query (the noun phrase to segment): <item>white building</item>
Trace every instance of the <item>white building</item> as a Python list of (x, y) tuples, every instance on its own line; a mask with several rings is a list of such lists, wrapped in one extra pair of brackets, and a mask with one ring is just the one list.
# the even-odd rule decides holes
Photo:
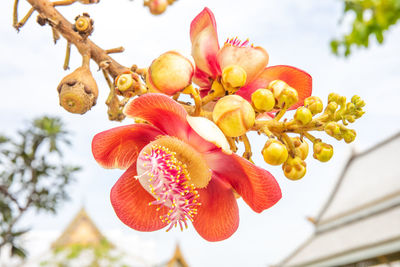
[(362, 153), (354, 154), (347, 163), (331, 195), (315, 220), (315, 233), (277, 266), (379, 266), (400, 266), (400, 132), (392, 137)]

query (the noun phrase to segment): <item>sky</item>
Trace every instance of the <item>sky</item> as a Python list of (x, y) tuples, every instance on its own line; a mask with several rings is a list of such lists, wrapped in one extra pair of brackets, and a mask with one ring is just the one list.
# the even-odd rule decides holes
[[(398, 48), (400, 41), (400, 26), (393, 26), (386, 35), (385, 42), (381, 47), (372, 39), (370, 49), (358, 49), (347, 59), (336, 57), (330, 53), (329, 41), (349, 29), (345, 18), (344, 25), (339, 25), (343, 7), (340, 0), (246, 0), (179, 0), (161, 16), (152, 16), (139, 0), (131, 1), (125, 0), (101, 1), (98, 5), (84, 6), (78, 3), (70, 7), (59, 7), (60, 12), (70, 21), (83, 12), (88, 12), (95, 21), (95, 29), (91, 39), (103, 49), (124, 46), (126, 51), (113, 57), (123, 65), (145, 67), (156, 57), (168, 50), (176, 50), (189, 57), (191, 45), (189, 35), (190, 22), (206, 5), (215, 13), (220, 44), (229, 37), (249, 38), (251, 42), (266, 49), (270, 57), (269, 65), (292, 65), (307, 71), (313, 78), (313, 93), (326, 101), (329, 92), (335, 92), (350, 98), (355, 94), (359, 95), (366, 101), (365, 116), (351, 126), (357, 131), (357, 139), (353, 144), (347, 145), (325, 135), (318, 135), (335, 147), (335, 156), (327, 163), (316, 162), (310, 155), (307, 160), (307, 174), (302, 180), (294, 182), (286, 179), (279, 167), (273, 167), (265, 165), (257, 148), (262, 147), (266, 138), (251, 135), (255, 163), (269, 170), (276, 178), (282, 189), (283, 197), (274, 207), (259, 214), (255, 213), (239, 199), (240, 223), (237, 232), (230, 238), (221, 242), (211, 243), (204, 240), (191, 227), (183, 232), (176, 230), (167, 233), (163, 230), (149, 233), (143, 233), (130, 229), (118, 220), (110, 204), (109, 191), (123, 171), (102, 169), (93, 159), (90, 146), (92, 137), (99, 132), (113, 127), (133, 123), (127, 119), (121, 123), (108, 121), (104, 103), (109, 90), (94, 62), (91, 67), (100, 89), (98, 104), (84, 116), (66, 113), (59, 105), (56, 87), (63, 77), (69, 74), (62, 69), (66, 42), (62, 39), (54, 46), (49, 26), (41, 27), (35, 22), (35, 16), (17, 33), (12, 27), (12, 0), (0, 1), (0, 78), (2, 95), (0, 109), (0, 132), (11, 135), (33, 118), (43, 115), (60, 116), (72, 134), (72, 147), (65, 149), (65, 162), (79, 164), (84, 168), (76, 177), (76, 181), (69, 189), (71, 200), (60, 207), (57, 215), (27, 213), (20, 226), (30, 226), (36, 238), (61, 232), (83, 205), (101, 230), (116, 233), (113, 242), (120, 244), (132, 255), (148, 255), (146, 261), (150, 264), (164, 262), (172, 255), (178, 241), (189, 266), (265, 266), (279, 262), (313, 233), (313, 225), (306, 220), (307, 216), (317, 216), (320, 209), (327, 199), (344, 165), (352, 153), (360, 152), (400, 131), (400, 112), (398, 108), (400, 92), (400, 59)], [(49, 246), (51, 238), (44, 238), (40, 245), (30, 247), (31, 256), (37, 256)], [(72, 69), (78, 67), (81, 61), (79, 54), (73, 48), (71, 64)], [(20, 18), (30, 7), (21, 0)], [(124, 245), (124, 238), (130, 238), (136, 245)]]

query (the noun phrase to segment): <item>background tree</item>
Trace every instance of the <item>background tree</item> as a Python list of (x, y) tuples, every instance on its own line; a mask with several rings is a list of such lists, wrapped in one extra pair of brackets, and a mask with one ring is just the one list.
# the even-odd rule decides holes
[(331, 41), (331, 49), (334, 54), (339, 55), (350, 56), (352, 47), (356, 46), (361, 47), (368, 47), (370, 38), (373, 35), (381, 45), (384, 40), (384, 34), (389, 28), (391, 26), (397, 23), (400, 18), (400, 0), (344, 0), (344, 13), (342, 19), (346, 16), (354, 13), (355, 17), (352, 21), (352, 27), (350, 33), (346, 34), (342, 37)]
[(56, 213), (57, 207), (64, 201), (68, 199), (68, 194), (66, 190), (67, 185), (73, 181), (73, 174), (81, 168), (63, 163), (61, 149), (62, 145), (70, 145), (68, 138), (68, 133), (64, 128), (62, 121), (58, 118), (46, 117), (42, 117), (34, 120), (26, 129), (18, 132), (18, 136), (15, 140), (4, 136), (0, 136), (0, 249), (4, 249), (5, 245), (10, 245), (12, 256), (26, 257), (26, 253), (21, 243), (20, 237), (30, 229), (18, 227), (18, 223), (26, 212), (30, 210), (51, 212)]

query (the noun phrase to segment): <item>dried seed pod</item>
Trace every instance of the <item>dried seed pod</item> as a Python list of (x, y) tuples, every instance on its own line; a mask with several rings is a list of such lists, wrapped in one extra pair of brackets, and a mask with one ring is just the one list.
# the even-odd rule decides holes
[(75, 71), (63, 78), (57, 88), (59, 95), (60, 105), (69, 112), (79, 114), (83, 114), (90, 110), (96, 103), (98, 95), (98, 88), (96, 83), (88, 67), (78, 67)]

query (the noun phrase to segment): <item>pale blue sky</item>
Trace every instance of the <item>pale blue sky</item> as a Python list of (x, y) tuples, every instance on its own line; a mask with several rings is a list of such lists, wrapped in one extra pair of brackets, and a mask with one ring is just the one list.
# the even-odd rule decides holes
[[(163, 230), (151, 233), (142, 233), (129, 229), (116, 218), (109, 201), (109, 191), (122, 172), (101, 169), (91, 157), (90, 142), (95, 133), (121, 124), (108, 121), (104, 104), (108, 90), (100, 72), (93, 63), (92, 68), (100, 89), (98, 104), (84, 116), (69, 114), (59, 107), (56, 89), (59, 82), (67, 73), (62, 70), (66, 42), (62, 40), (54, 47), (49, 26), (41, 27), (35, 23), (35, 17), (17, 34), (11, 26), (12, 0), (0, 1), (0, 61), (0, 79), (2, 86), (2, 99), (0, 107), (0, 131), (10, 134), (31, 118), (45, 114), (61, 116), (73, 134), (73, 147), (65, 152), (65, 160), (82, 165), (84, 169), (77, 177), (77, 181), (70, 189), (72, 200), (61, 207), (56, 217), (30, 214), (24, 218), (23, 225), (33, 225), (33, 230), (61, 231), (80, 208), (83, 203), (94, 220), (103, 231), (118, 229), (126, 235), (136, 236), (155, 244), (155, 262), (162, 262), (172, 255), (175, 243), (179, 240), (184, 255), (191, 266), (264, 266), (277, 262), (287, 255), (312, 233), (314, 227), (305, 220), (305, 216), (315, 216), (328, 196), (352, 148), (363, 150), (400, 130), (400, 114), (398, 107), (400, 93), (400, 58), (398, 48), (400, 41), (400, 26), (391, 28), (383, 46), (377, 46), (373, 39), (370, 50), (356, 50), (349, 59), (337, 58), (330, 53), (329, 40), (346, 28), (337, 25), (343, 6), (339, 0), (246, 0), (178, 0), (164, 15), (157, 17), (151, 16), (140, 0), (132, 2), (125, 0), (102, 1), (96, 6), (76, 5), (59, 9), (69, 20), (86, 10), (96, 22), (92, 40), (105, 49), (123, 45), (127, 51), (114, 57), (127, 66), (135, 64), (144, 68), (156, 57), (165, 51), (175, 49), (190, 57), (189, 24), (205, 5), (212, 9), (216, 17), (219, 37), (221, 43), (228, 37), (248, 38), (256, 45), (263, 46), (270, 54), (270, 65), (284, 64), (296, 66), (309, 72), (313, 78), (313, 94), (321, 97), (325, 101), (331, 91), (350, 97), (356, 93), (365, 99), (367, 115), (353, 125), (359, 135), (353, 145), (344, 145), (329, 137), (323, 139), (336, 147), (334, 158), (328, 163), (315, 162), (310, 155), (307, 160), (308, 172), (305, 178), (297, 182), (289, 181), (283, 176), (280, 168), (267, 166), (262, 160), (258, 150), (266, 139), (254, 136), (254, 151), (256, 163), (274, 174), (282, 188), (283, 198), (277, 205), (261, 214), (256, 214), (240, 200), (240, 213), (241, 219), (238, 231), (229, 239), (223, 242), (209, 243), (200, 238), (192, 227), (182, 233), (177, 230), (167, 233)], [(81, 60), (73, 49), (71, 68), (78, 67)], [(27, 11), (27, 5), (22, 1), (22, 10)], [(134, 254), (141, 255), (141, 251), (134, 250)]]

